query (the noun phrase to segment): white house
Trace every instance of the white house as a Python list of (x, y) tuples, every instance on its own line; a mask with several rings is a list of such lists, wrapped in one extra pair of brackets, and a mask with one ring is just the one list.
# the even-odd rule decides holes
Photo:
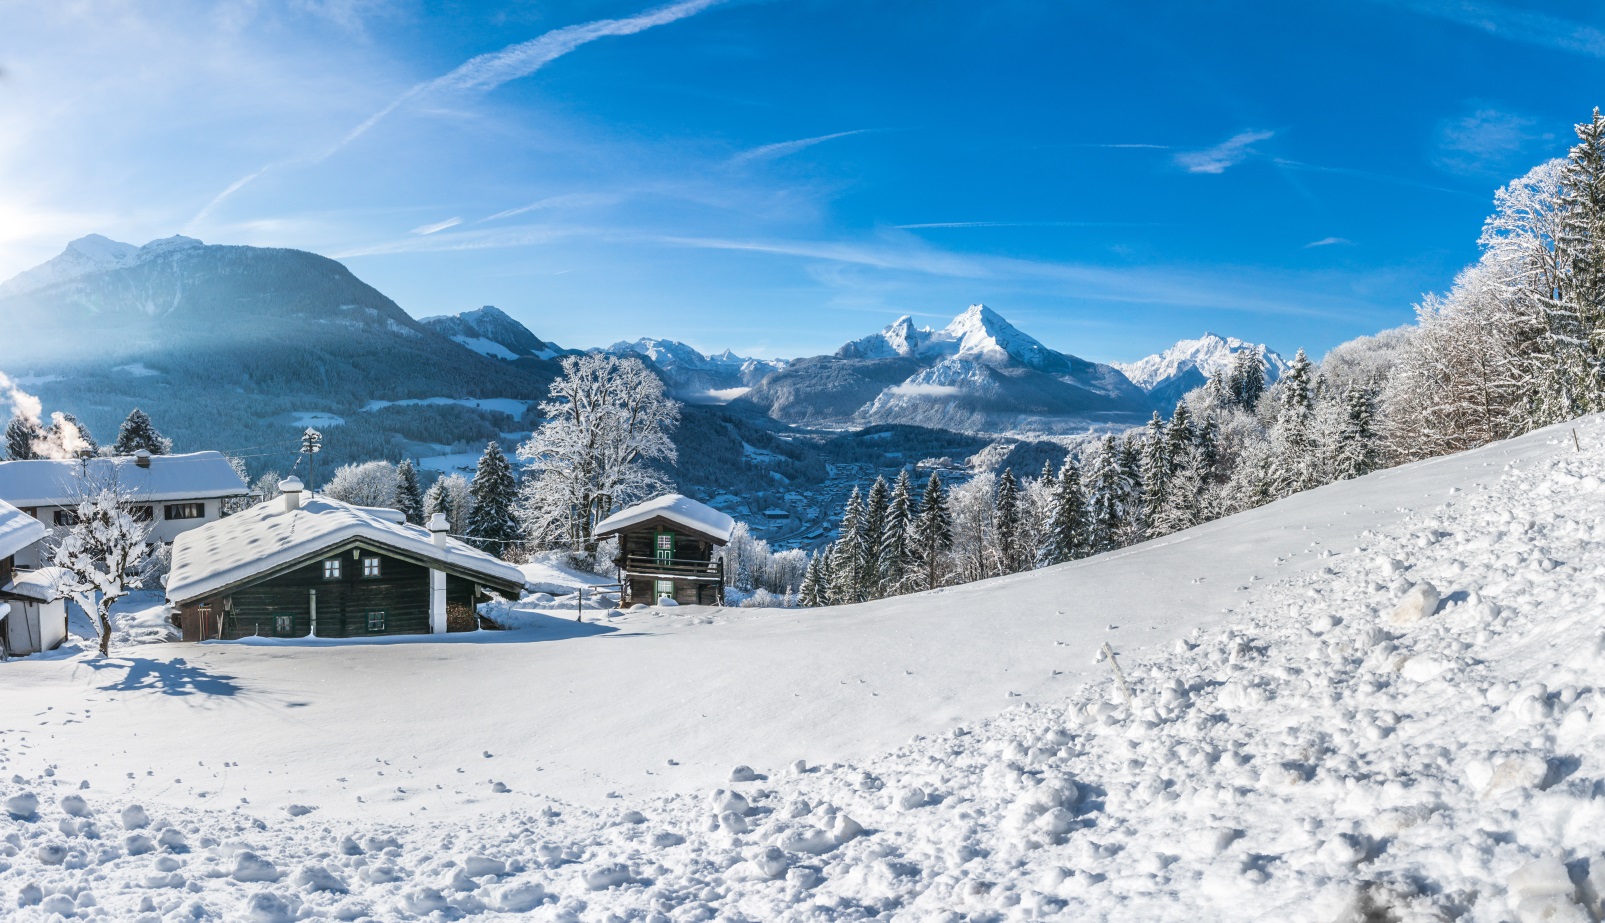
[(53, 649), (61, 644), (67, 634), (67, 612), (65, 603), (55, 589), (58, 568), (51, 568), (37, 571), (17, 570), (16, 559), (19, 554), (34, 550), (48, 532), (43, 524), (10, 504), (0, 502), (0, 656), (24, 655)]
[[(136, 513), (152, 522), (151, 540), (170, 544), (179, 534), (222, 517), (224, 501), (248, 495), (248, 487), (221, 452), (207, 451), (174, 455), (152, 455), (142, 451), (136, 455), (59, 460), (47, 459), (0, 461), (0, 499), (36, 519), (51, 531), (73, 525), (75, 501), (83, 486), (113, 484), (136, 500)], [(35, 543), (18, 554), (16, 564), (21, 567), (37, 567), (45, 563), (44, 543)]]

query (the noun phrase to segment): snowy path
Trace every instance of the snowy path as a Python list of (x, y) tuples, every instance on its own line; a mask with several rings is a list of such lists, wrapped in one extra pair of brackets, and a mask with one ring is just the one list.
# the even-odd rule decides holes
[[(1105, 558), (940, 593), (820, 613), (772, 615), (536, 641), (319, 647), (163, 646), (131, 671), (49, 660), (7, 665), (0, 721), (8, 743), (0, 794), (37, 793), (39, 818), (12, 822), (0, 893), (19, 888), (26, 919), (103, 905), (110, 914), (251, 911), (264, 920), (330, 916), (385, 919), (533, 909), (544, 919), (847, 919), (899, 912), (911, 919), (1025, 919), (1059, 912), (1072, 919), (1589, 919), (1580, 908), (1605, 882), (1605, 801), (1596, 807), (1601, 613), (1605, 550), (1599, 453), (1577, 455), (1551, 432), (1319, 491)], [(1411, 625), (1392, 615), (1411, 582), (1425, 578), (1446, 594), (1445, 610)], [(1118, 648), (1138, 693), (1132, 716), (1091, 654), (1107, 639)], [(117, 814), (136, 798), (157, 821), (125, 832)], [(1580, 426), (1585, 446), (1605, 444), (1605, 423)], [(168, 822), (189, 845), (154, 849)], [(731, 780), (734, 764), (749, 763), (769, 779)], [(784, 770), (797, 757), (826, 769)]]

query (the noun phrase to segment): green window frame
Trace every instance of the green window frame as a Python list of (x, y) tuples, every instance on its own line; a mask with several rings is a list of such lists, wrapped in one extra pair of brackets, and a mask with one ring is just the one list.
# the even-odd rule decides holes
[(654, 558), (659, 563), (668, 564), (675, 556), (677, 537), (673, 532), (654, 532), (653, 543)]
[(654, 600), (665, 597), (674, 598), (674, 581), (670, 580), (660, 580), (654, 580)]
[(386, 613), (382, 610), (369, 610), (366, 614), (366, 630), (369, 632), (383, 632), (386, 628)]

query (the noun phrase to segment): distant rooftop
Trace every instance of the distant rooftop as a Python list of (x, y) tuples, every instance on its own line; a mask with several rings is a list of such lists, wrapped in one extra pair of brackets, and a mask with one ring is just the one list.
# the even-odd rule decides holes
[(713, 538), (720, 544), (728, 543), (735, 523), (730, 516), (696, 500), (675, 493), (665, 495), (623, 509), (609, 516), (596, 526), (595, 534), (599, 537), (621, 531), (631, 526), (661, 517)]
[(114, 482), (137, 499), (155, 502), (245, 496), (249, 488), (221, 453), (212, 450), (186, 454), (150, 456), (148, 467), (141, 467), (134, 456), (99, 457), (61, 460), (48, 459), (0, 461), (0, 499), (16, 507), (60, 506), (69, 504), (76, 494), (80, 471), (86, 471), (92, 484)]

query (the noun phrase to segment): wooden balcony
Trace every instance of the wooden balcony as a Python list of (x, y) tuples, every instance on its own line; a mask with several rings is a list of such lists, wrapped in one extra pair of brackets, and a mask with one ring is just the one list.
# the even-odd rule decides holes
[(665, 558), (631, 555), (624, 559), (622, 568), (628, 575), (669, 579), (685, 579), (723, 582), (723, 571), (722, 560), (710, 561), (704, 560)]

